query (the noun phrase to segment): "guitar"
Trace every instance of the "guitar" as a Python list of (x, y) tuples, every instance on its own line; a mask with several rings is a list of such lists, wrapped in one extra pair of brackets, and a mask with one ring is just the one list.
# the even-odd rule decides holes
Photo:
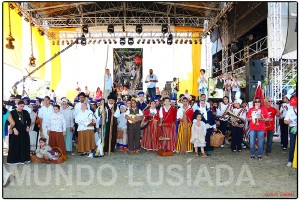
[[(138, 113), (137, 115), (129, 114), (128, 116), (135, 119), (139, 118), (143, 118), (149, 116), (153, 116), (156, 114), (151, 114), (151, 113), (147, 115), (141, 115), (141, 117)], [(131, 125), (133, 122), (132, 120), (128, 120), (128, 121)]]

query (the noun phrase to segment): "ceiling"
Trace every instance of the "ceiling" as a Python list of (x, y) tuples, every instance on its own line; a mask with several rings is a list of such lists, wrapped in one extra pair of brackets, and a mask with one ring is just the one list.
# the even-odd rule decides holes
[(121, 25), (134, 25), (138, 24), (149, 25), (160, 25), (166, 23), (173, 25), (203, 28), (205, 19), (211, 19), (217, 15), (221, 10), (224, 3), (222, 2), (173, 2), (167, 1), (169, 2), (126, 1), (121, 2), (117, 1), (101, 2), (22, 2), (21, 4), (25, 11), (31, 12), (33, 17), (35, 18), (39, 26), (46, 26), (50, 28), (55, 27), (79, 27), (80, 25), (87, 24), (91, 27), (110, 24)]

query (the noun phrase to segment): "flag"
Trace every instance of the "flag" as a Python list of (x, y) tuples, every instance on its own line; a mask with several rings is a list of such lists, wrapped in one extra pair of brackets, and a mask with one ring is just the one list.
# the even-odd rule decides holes
[(263, 92), (261, 88), (261, 83), (262, 82), (258, 81), (258, 84), (255, 92), (253, 102), (255, 98), (259, 98), (261, 101), (261, 106), (264, 106), (264, 97)]

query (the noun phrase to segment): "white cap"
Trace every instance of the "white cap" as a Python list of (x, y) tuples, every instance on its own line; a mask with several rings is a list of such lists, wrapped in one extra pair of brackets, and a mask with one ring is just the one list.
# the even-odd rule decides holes
[(236, 103), (237, 103), (241, 105), (242, 104), (242, 100), (241, 99), (237, 99), (233, 102)]

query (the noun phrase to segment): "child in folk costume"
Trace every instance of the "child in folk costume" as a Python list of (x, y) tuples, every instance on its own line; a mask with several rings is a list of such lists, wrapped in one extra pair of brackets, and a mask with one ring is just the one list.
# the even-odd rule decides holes
[(241, 108), (242, 101), (239, 97), (240, 92), (237, 92), (236, 95), (236, 100), (234, 101), (234, 105), (233, 114), (239, 118), (240, 119), (235, 119), (232, 117), (233, 122), (231, 125), (232, 140), (231, 145), (231, 150), (234, 152), (238, 151), (241, 152), (242, 150), (242, 145), (241, 147), (243, 135), (243, 128), (245, 124), (246, 118), (246, 110), (243, 108)]
[(202, 157), (206, 157), (207, 156), (205, 152), (204, 153), (204, 148), (206, 145), (205, 137), (206, 135), (206, 126), (204, 122), (200, 120), (204, 117), (199, 113), (198, 113), (195, 120), (193, 122), (191, 134), (192, 134), (191, 137), (190, 141), (193, 145), (194, 143), (195, 151), (195, 155), (198, 156), (198, 147), (202, 147), (201, 148)]
[(48, 139), (44, 138), (40, 138), (39, 141), (39, 145), (36, 151), (35, 150), (36, 154), (35, 156), (41, 159), (43, 159), (48, 160), (53, 158), (53, 156), (49, 151), (53, 150), (52, 149), (48, 144), (47, 146), (46, 140)]
[(193, 147), (192, 143), (190, 143), (191, 134), (191, 130), (193, 117), (194, 112), (193, 110), (188, 103), (189, 103), (187, 98), (183, 96), (182, 101), (183, 106), (179, 108), (177, 112), (177, 120), (179, 120), (178, 132), (176, 150), (178, 152), (180, 152), (180, 154), (184, 154), (187, 152), (191, 152), (193, 151)]
[(164, 101), (164, 106), (161, 107), (159, 112), (160, 122), (159, 126), (161, 127), (161, 134), (162, 134), (159, 138), (160, 141), (163, 141), (158, 143), (158, 149), (161, 149), (170, 151), (174, 152), (176, 148), (177, 137), (176, 136), (176, 128), (175, 123), (176, 121), (177, 109), (171, 106), (170, 103), (170, 98), (165, 96)]
[(128, 147), (131, 155), (132, 154), (135, 152), (137, 154), (139, 154), (140, 149), (141, 145), (140, 142), (140, 138), (141, 130), (140, 123), (143, 118), (143, 114), (141, 110), (137, 108), (137, 103), (135, 99), (132, 99), (131, 102), (131, 107), (128, 111), (127, 109), (125, 116), (128, 121)]
[(208, 156), (210, 156), (212, 151), (213, 151), (213, 147), (211, 146), (210, 145), (210, 137), (213, 133), (213, 130), (217, 132), (215, 119), (211, 110), (206, 108), (206, 102), (203, 100), (201, 100), (200, 103), (200, 107), (195, 111), (193, 119), (195, 119), (198, 113), (200, 113), (204, 116), (203, 117), (201, 120), (205, 123), (207, 131), (206, 138), (205, 136), (206, 145), (205, 150)]
[(127, 110), (125, 105), (121, 105), (120, 107), (120, 111), (121, 113), (119, 118), (118, 119), (118, 131), (122, 131), (123, 135), (124, 136), (120, 139), (117, 139), (117, 143), (120, 147), (120, 149), (119, 150), (124, 152), (126, 153), (127, 148), (128, 144), (127, 139), (127, 120), (125, 116), (125, 114), (126, 110)]
[(156, 110), (156, 104), (154, 100), (153, 99), (150, 103), (150, 109), (147, 109), (144, 113), (144, 122), (148, 122), (148, 124), (145, 129), (144, 127), (143, 133), (142, 140), (142, 147), (148, 151), (151, 150), (157, 150), (158, 130), (159, 112), (157, 108)]

